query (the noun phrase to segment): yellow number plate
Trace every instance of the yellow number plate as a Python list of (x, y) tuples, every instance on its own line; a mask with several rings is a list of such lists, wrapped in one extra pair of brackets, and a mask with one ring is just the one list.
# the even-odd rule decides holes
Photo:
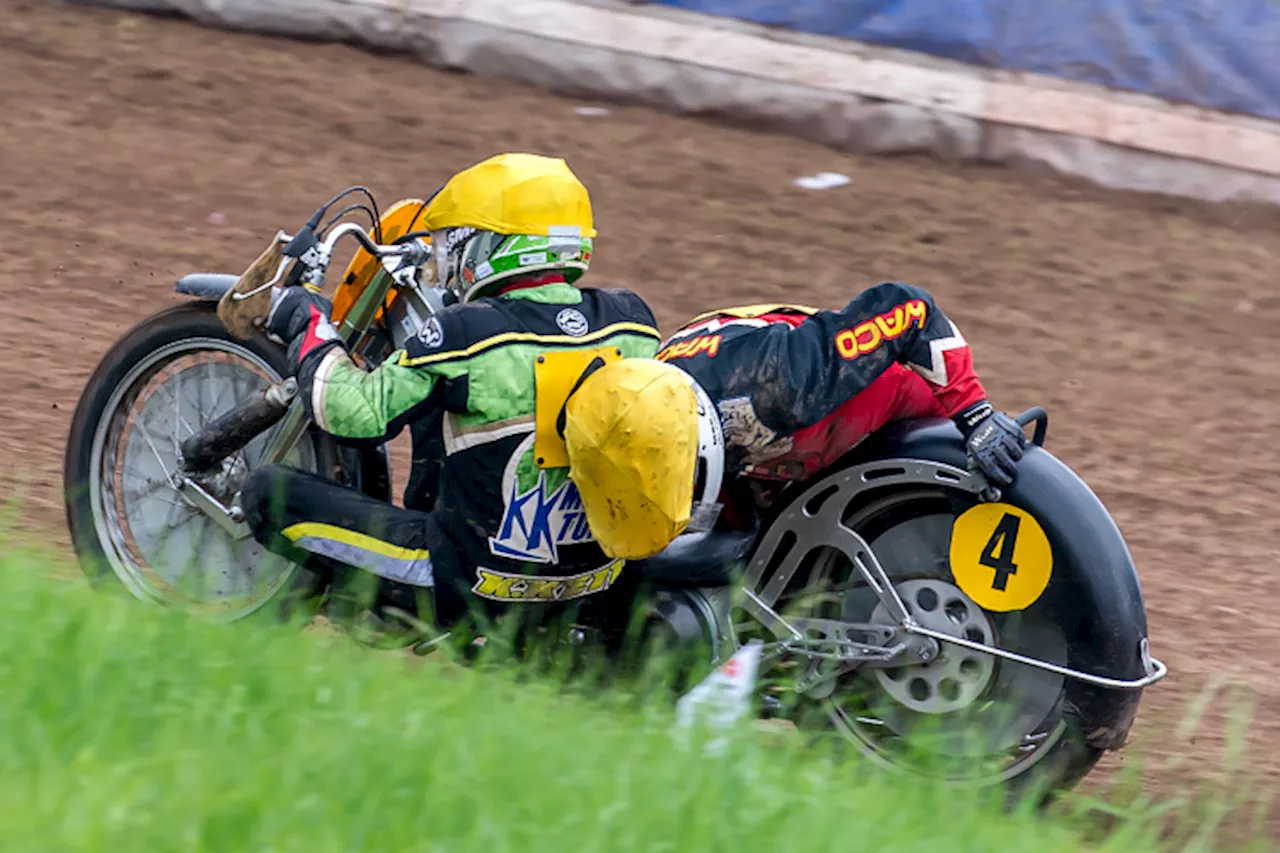
[(1053, 553), (1046, 534), (1034, 517), (1024, 510), (1005, 503), (985, 503), (970, 508), (954, 521), (950, 545), (950, 563), (956, 585), (984, 610), (999, 612), (1023, 610), (1035, 603), (1047, 588), (1053, 568)]
[(621, 350), (612, 346), (591, 349), (555, 351), (543, 353), (535, 357), (535, 432), (534, 455), (537, 466), (541, 468), (567, 467), (569, 463), (566, 445), (557, 430), (557, 422), (571, 391), (592, 361), (599, 356), (607, 364), (622, 358)]

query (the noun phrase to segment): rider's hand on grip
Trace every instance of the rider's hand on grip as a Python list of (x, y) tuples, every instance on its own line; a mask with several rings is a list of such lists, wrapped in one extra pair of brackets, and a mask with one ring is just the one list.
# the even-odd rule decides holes
[(984, 400), (969, 407), (954, 418), (965, 437), (967, 453), (971, 462), (994, 486), (1002, 488), (1011, 485), (1016, 475), (1017, 462), (1022, 458), (1027, 441), (1025, 434), (1015, 421), (1002, 412), (996, 411), (988, 401)]
[[(337, 330), (330, 321), (332, 302), (308, 286), (290, 286), (272, 294), (272, 305), (266, 321), (266, 330), (269, 335), (289, 346), (291, 355), (296, 350), (296, 359), (299, 363), (310, 351), (323, 344), (339, 338)], [(300, 339), (302, 344), (296, 348), (291, 345)]]

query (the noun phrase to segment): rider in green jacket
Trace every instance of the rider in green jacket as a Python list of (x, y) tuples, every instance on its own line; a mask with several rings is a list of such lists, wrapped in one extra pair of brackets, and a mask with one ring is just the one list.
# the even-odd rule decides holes
[[(578, 288), (577, 283), (589, 264), (595, 232), (587, 190), (562, 160), (511, 153), (486, 160), (454, 176), (427, 204), (421, 220), (432, 233), (434, 283), (454, 291), (459, 301), (426, 321), (419, 334), (371, 372), (354, 365), (329, 319), (329, 302), (302, 286), (277, 295), (266, 325), (270, 334), (289, 344), (306, 409), (320, 428), (345, 440), (383, 442), (414, 424), (414, 464), (406, 509), (398, 508), (303, 471), (273, 466), (254, 472), (242, 493), (242, 505), (256, 539), (272, 550), (327, 572), (358, 568), (403, 586), (433, 588), (436, 622), (447, 627), (475, 604), (491, 614), (513, 603), (557, 603), (606, 592), (616, 584), (625, 562), (606, 557), (595, 541), (570, 471), (564, 436), (565, 402), (584, 375), (618, 359), (654, 356), (660, 337), (651, 311), (637, 295), (626, 290)], [(414, 482), (431, 482), (431, 497), (415, 494)]]

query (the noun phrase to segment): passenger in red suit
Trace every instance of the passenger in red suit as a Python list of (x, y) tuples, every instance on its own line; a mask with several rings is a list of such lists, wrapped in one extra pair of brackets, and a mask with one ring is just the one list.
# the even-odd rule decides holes
[(931, 416), (952, 418), (964, 436), (971, 464), (998, 488), (1012, 483), (1027, 440), (1016, 422), (992, 406), (974, 368), (969, 347), (957, 328), (924, 289), (900, 283), (883, 283), (864, 290), (839, 311), (787, 305), (758, 305), (718, 310), (695, 318), (664, 342), (657, 357), (692, 376), (718, 408), (723, 429), (726, 474), (745, 473), (759, 478), (796, 479), (808, 476), (829, 465), (874, 431), (894, 420)]

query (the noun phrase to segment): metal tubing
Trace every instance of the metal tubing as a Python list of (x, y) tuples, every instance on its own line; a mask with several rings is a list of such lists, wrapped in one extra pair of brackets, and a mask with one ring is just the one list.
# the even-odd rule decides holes
[(1055, 673), (1070, 678), (1103, 687), (1128, 690), (1143, 688), (1160, 680), (1167, 674), (1168, 668), (1164, 663), (1154, 658), (1150, 659), (1154, 671), (1141, 679), (1129, 680), (1122, 680), (1093, 675), (980, 643), (914, 624), (903, 626), (906, 631), (932, 638), (940, 642), (948, 642), (971, 650), (985, 653), (1008, 660)]

